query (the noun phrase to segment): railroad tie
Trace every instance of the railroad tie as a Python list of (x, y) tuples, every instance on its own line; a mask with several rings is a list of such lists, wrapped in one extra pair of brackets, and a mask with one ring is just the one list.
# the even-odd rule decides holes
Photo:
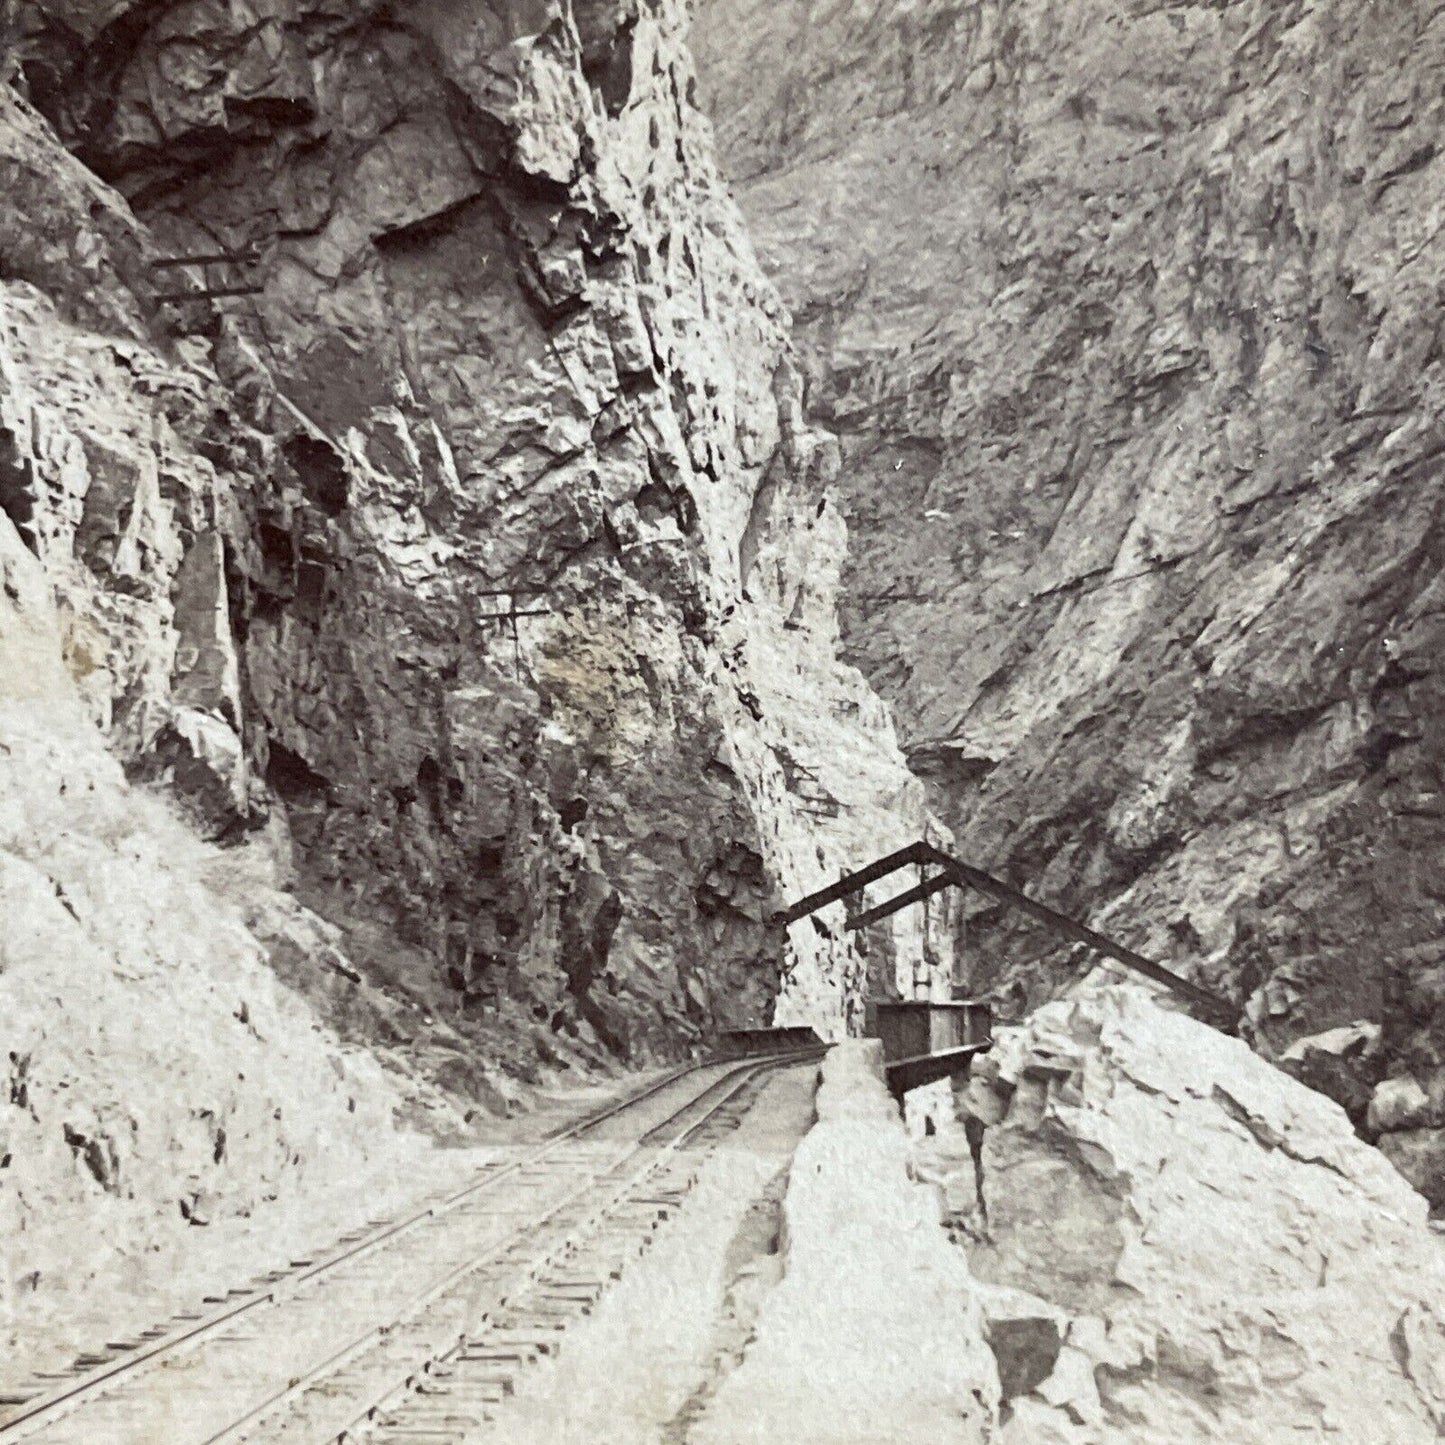
[(428, 1384), (419, 1388), (419, 1393), (444, 1395), (451, 1394), (476, 1395), (485, 1399), (489, 1403), (497, 1403), (490, 1398), (494, 1393), (499, 1397), (513, 1395), (515, 1375), (527, 1367), (520, 1363), (504, 1366), (476, 1360), (477, 1369), (471, 1368), (473, 1361), (465, 1360), (453, 1365), (436, 1367), (428, 1377)]
[(386, 1428), (384, 1432), (376, 1438), (375, 1445), (388, 1445), (394, 1441), (404, 1441), (411, 1445), (418, 1445), (418, 1442), (426, 1442), (426, 1445), (456, 1445), (459, 1438), (456, 1429), (440, 1429), (425, 1427), (410, 1427), (403, 1425), (394, 1425)]
[(550, 1336), (550, 1331), (546, 1334), (500, 1325), (494, 1331), (488, 1332), (487, 1345), (503, 1347), (516, 1346), (527, 1349), (536, 1354), (545, 1355), (554, 1353), (556, 1349), (555, 1339)]
[(510, 1376), (490, 1374), (475, 1380), (444, 1376), (417, 1391), (412, 1400), (428, 1400), (480, 1407), (500, 1405), (506, 1397), (514, 1394), (514, 1382)]
[[(483, 1343), (463, 1345), (451, 1359), (455, 1361), (522, 1368), (536, 1362), (539, 1351), (523, 1346), (510, 1348)], [(453, 1369), (452, 1364), (436, 1366), (434, 1374)]]

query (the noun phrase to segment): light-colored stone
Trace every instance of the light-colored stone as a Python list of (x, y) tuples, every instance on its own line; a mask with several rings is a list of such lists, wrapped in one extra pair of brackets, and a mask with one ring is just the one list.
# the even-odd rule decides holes
[(703, 1445), (742, 1445), (787, 1439), (817, 1445), (873, 1445), (905, 1439), (971, 1442), (989, 1439), (997, 1398), (997, 1374), (982, 1337), (979, 1308), (963, 1258), (949, 1246), (939, 1224), (936, 1194), (909, 1179), (907, 1136), (882, 1081), (876, 1046), (850, 1040), (829, 1052), (817, 1098), (818, 1121), (794, 1155), (785, 1202), (785, 1274), (763, 1303), (742, 1365), (725, 1380), (690, 1437)]
[(1135, 986), (1091, 982), (1004, 1035), (981, 1078), (1007, 1112), (986, 1131), (983, 1153), (984, 1222), (977, 1223), (969, 1268), (984, 1280), (1035, 1296), (1067, 1317), (1056, 1365), (1015, 1408), (1004, 1438), (1112, 1442), (1258, 1441), (1340, 1434), (1376, 1445), (1436, 1439), (1445, 1348), (1433, 1311), (1445, 1285), (1445, 1258), (1426, 1222), (1426, 1203), (1375, 1150), (1356, 1139), (1341, 1108), (1262, 1061), (1241, 1042), (1156, 1005)]
[(1375, 1089), (1370, 1101), (1368, 1113), (1369, 1127), (1378, 1132), (1390, 1132), (1416, 1127), (1427, 1122), (1430, 1111), (1430, 1097), (1417, 1079), (1407, 1075), (1382, 1081)]

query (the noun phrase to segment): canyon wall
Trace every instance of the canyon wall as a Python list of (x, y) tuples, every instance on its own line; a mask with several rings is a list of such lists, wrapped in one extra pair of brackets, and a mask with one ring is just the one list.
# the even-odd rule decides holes
[(688, 1054), (721, 1026), (803, 1021), (846, 1032), (866, 983), (938, 986), (949, 964), (917, 918), (861, 934), (774, 921), (778, 905), (930, 827), (923, 787), (907, 770), (882, 703), (839, 656), (834, 600), (844, 549), (834, 441), (804, 421), (784, 314), (718, 178), (694, 89), (681, 3), (127, 3), (0, 6), (0, 1061), (0, 1315), (22, 1335), (63, 1301), (157, 1282), (180, 1239), (251, 1216), (276, 1240), (314, 1247), (276, 1222), (298, 1201), (338, 1222), (379, 1176), (415, 1186), (438, 1167), (421, 1136), (458, 1141), (576, 1071)]
[[(550, 1056), (635, 1057), (673, 1053), (723, 1024), (766, 1023), (775, 1009), (842, 1030), (870, 963), (854, 939), (806, 926), (789, 939), (771, 919), (780, 902), (926, 827), (923, 791), (903, 766), (885, 712), (855, 671), (837, 664), (833, 598), (844, 532), (829, 498), (837, 447), (803, 421), (784, 317), (715, 172), (677, 4), (273, 4), (22, 5), (20, 74), (36, 111), (14, 105), (6, 180), (7, 510), (64, 595), (70, 666), (135, 778), (174, 783), (207, 835), (227, 846), (262, 831), (294, 857), (299, 896), (342, 927), (354, 965), (369, 977), (436, 977), (458, 1025), (501, 1049), (498, 1021)], [(911, 980), (931, 968), (917, 922), (873, 940), (873, 968)], [(245, 261), (171, 268), (173, 257), (226, 254)], [(47, 121), (80, 164), (48, 157)], [(242, 296), (174, 301), (202, 284)]]
[[(1438, 205), (1445, 22), (1424, 6), (1363, 7), (1326, 0), (1133, 7), (1102, 0), (926, 0), (908, 5), (712, 0), (700, 6), (694, 46), (723, 161), (761, 257), (795, 318), (808, 416), (838, 434), (851, 539), (843, 623), (849, 652), (895, 709), (905, 750), (966, 854), (1234, 997), (1253, 1040), (1272, 1053), (1302, 1035), (1361, 1019), (1383, 1026), (1362, 1087), (1391, 1072), (1410, 1107), (1375, 1111), (1416, 1180), (1445, 1202), (1445, 977), (1441, 696), (1441, 293), (1445, 263)], [(968, 932), (976, 985), (1044, 993), (1078, 962), (977, 901)]]

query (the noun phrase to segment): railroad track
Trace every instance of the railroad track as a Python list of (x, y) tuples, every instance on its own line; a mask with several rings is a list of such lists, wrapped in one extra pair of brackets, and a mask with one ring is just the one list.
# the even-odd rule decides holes
[(591, 1307), (692, 1185), (700, 1159), (741, 1118), (753, 1093), (773, 1070), (818, 1059), (822, 1049), (810, 1048), (683, 1067), (509, 1161), (488, 1164), (469, 1185), (404, 1218), (343, 1238), (324, 1258), (297, 1260), (287, 1269), (133, 1340), (114, 1342), (103, 1355), (83, 1356), (63, 1377), (40, 1380), (0, 1402), (0, 1445), (29, 1440), (37, 1445), (320, 1445), (324, 1442), (443, 1445), (483, 1436), (521, 1371), (557, 1349), (564, 1325)]

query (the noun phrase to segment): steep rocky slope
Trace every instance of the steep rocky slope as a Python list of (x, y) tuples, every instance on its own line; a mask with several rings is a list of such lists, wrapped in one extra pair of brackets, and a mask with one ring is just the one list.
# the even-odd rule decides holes
[(426, 1118), (434, 1135), (463, 1133), (461, 1111), (397, 1052), (345, 1042), (270, 965), (267, 946), (285, 938), (320, 977), (338, 956), (329, 931), (236, 855), (219, 856), (160, 800), (131, 787), (85, 713), (61, 657), (59, 622), (41, 565), (0, 517), (0, 1209), (0, 1389), (129, 1328), (147, 1328), (164, 1309), (190, 1308), (219, 1277), (235, 1284), (234, 1239), (264, 1221), (247, 1254), (272, 1260), (323, 1242), (463, 1165), (446, 1159), (404, 1120)]
[[(833, 594), (843, 535), (827, 495), (837, 451), (802, 422), (782, 314), (716, 177), (676, 4), (337, 6), (69, 5), (23, 5), (23, 78), (35, 103), (86, 169), (45, 159), (41, 121), (12, 106), (5, 248), (9, 296), (6, 508), (68, 595), (73, 664), (134, 773), (175, 782), (210, 835), (228, 843), (271, 819), (290, 835), (305, 899), (344, 926), (357, 963), (382, 969), (400, 951), (445, 981), (466, 1023), (516, 1013), (518, 1026), (596, 1057), (671, 1052), (718, 1024), (766, 1021), (778, 995), (840, 1028), (866, 961), (853, 943), (804, 928), (791, 941), (769, 922), (776, 900), (924, 827), (923, 793), (902, 765), (885, 714), (855, 672), (837, 665)], [(227, 251), (256, 258), (204, 272), (211, 286), (261, 289), (215, 302), (157, 302), (197, 284), (201, 270), (153, 269), (157, 259)], [(922, 962), (918, 928), (878, 940), (880, 967)]]
[(983, 1309), (1005, 1396), (1004, 1442), (1256, 1442), (1337, 1438), (1388, 1445), (1437, 1440), (1445, 1421), (1445, 1250), (1425, 1221), (1426, 1204), (1377, 1153), (1354, 1137), (1343, 1111), (1232, 1041), (1187, 1018), (1160, 1010), (1137, 988), (1089, 983), (1075, 997), (1043, 1007), (976, 1068), (965, 1102), (985, 1127), (980, 1180), (965, 1166), (949, 1185)]
[[(837, 447), (803, 421), (783, 314), (717, 178), (683, 40), (684, 7), (590, 4), (26, 3), (0, 16), (0, 896), (0, 1310), (34, 1339), (45, 1299), (105, 1299), (164, 1272), (171, 1248), (248, 1214), (283, 1242), (282, 1214), (304, 1196), (339, 1220), (376, 1178), (420, 1182), (434, 1157), (407, 1128), (454, 1141), (578, 1068), (685, 1053), (720, 1025), (800, 1018), (843, 1031), (868, 972), (930, 982), (949, 966), (915, 919), (869, 938), (772, 923), (776, 903), (925, 828), (924, 788), (907, 771), (882, 704), (836, 654), (842, 523), (829, 498)], [(246, 262), (172, 267), (174, 257), (250, 249)], [(96, 1218), (95, 1250), (65, 1249)], [(203, 285), (244, 294), (185, 300)]]
[[(707, 0), (696, 35), (703, 94), (759, 254), (796, 318), (810, 416), (838, 432), (852, 536), (844, 630), (853, 655), (896, 710), (906, 750), (967, 852), (1234, 994), (1265, 1048), (1357, 1017), (1383, 1024), (1382, 1069), (1417, 1076), (1416, 1108), (1392, 1116), (1417, 1179), (1445, 1201), (1441, 1156), (1442, 971), (1440, 651), (1441, 293), (1445, 262), (1438, 205), (1445, 23), (1429, 6), (1360, 7), (1334, 0), (1131, 7), (1108, 0), (926, 0), (905, 6)], [(1035, 985), (1072, 968), (1042, 940), (984, 913), (971, 930), (981, 983), (1015, 973)]]

